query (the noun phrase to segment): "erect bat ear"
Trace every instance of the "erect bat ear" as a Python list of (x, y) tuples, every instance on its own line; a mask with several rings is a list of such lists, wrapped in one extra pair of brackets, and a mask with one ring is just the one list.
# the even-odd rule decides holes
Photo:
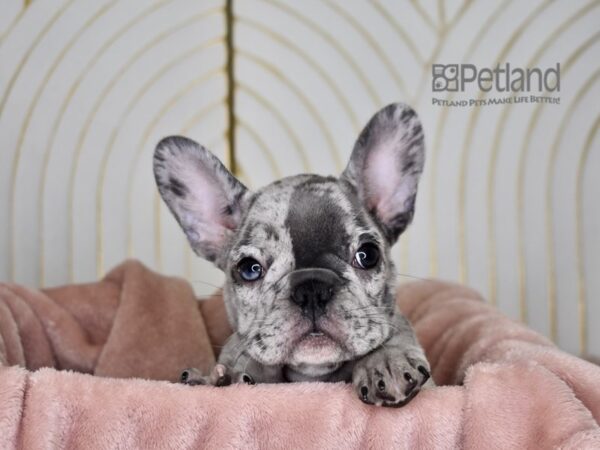
[(222, 258), (232, 236), (240, 224), (245, 208), (248, 191), (244, 185), (234, 177), (214, 155), (196, 142), (185, 137), (171, 136), (160, 141), (155, 149), (153, 165), (156, 182), (161, 196), (183, 229), (194, 251), (199, 255), (221, 267), (223, 263)]
[(348, 165), (341, 177), (354, 185), (363, 204), (383, 228), (389, 241), (393, 243), (409, 224), (413, 217), (418, 183), (424, 164), (425, 155), (423, 130), (419, 119), (413, 109), (404, 104), (398, 103), (386, 106), (374, 115), (360, 134), (356, 142)]

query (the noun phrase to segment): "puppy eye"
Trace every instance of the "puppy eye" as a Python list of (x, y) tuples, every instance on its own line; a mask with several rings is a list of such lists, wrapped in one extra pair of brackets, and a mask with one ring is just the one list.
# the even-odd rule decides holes
[(253, 258), (248, 257), (241, 260), (238, 264), (237, 268), (240, 275), (243, 280), (248, 281), (255, 281), (262, 277), (263, 273), (263, 269), (261, 265)]
[(371, 269), (378, 263), (379, 259), (379, 251), (376, 245), (371, 243), (362, 244), (355, 254), (353, 262), (353, 266), (362, 269)]

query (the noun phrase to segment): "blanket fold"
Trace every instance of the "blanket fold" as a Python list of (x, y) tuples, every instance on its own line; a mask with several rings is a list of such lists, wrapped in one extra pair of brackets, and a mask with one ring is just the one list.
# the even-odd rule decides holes
[(412, 323), (432, 365), (432, 377), (442, 386), (421, 392), (411, 403), (400, 409), (379, 408), (362, 404), (348, 384), (302, 383), (215, 388), (203, 386), (191, 387), (172, 383), (186, 366), (208, 371), (214, 363), (220, 347), (231, 332), (220, 297), (198, 303), (187, 281), (154, 273), (136, 261), (126, 261), (98, 282), (35, 291), (15, 284), (0, 284), (0, 448), (226, 448), (577, 448), (600, 448), (600, 367), (560, 351), (544, 337), (498, 313), (469, 288), (439, 281), (414, 282), (399, 287), (397, 301)]

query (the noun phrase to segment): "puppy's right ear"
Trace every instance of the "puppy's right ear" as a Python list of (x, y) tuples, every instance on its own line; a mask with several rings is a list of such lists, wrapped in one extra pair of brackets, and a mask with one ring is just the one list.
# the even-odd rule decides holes
[(181, 136), (171, 136), (160, 141), (155, 149), (153, 165), (155, 178), (160, 194), (184, 231), (195, 253), (223, 268), (225, 251), (244, 214), (248, 191), (244, 185), (233, 176), (213, 154), (194, 141)]

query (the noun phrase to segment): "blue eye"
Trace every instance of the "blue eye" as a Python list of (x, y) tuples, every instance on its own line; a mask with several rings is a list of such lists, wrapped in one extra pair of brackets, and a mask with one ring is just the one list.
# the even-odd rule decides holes
[(263, 269), (261, 265), (255, 259), (247, 257), (241, 260), (238, 264), (237, 268), (240, 275), (243, 280), (248, 281), (255, 281), (261, 278), (263, 274)]
[(375, 267), (379, 260), (379, 250), (375, 245), (370, 243), (366, 243), (361, 246), (356, 253), (353, 261), (353, 265), (358, 268), (366, 270)]

